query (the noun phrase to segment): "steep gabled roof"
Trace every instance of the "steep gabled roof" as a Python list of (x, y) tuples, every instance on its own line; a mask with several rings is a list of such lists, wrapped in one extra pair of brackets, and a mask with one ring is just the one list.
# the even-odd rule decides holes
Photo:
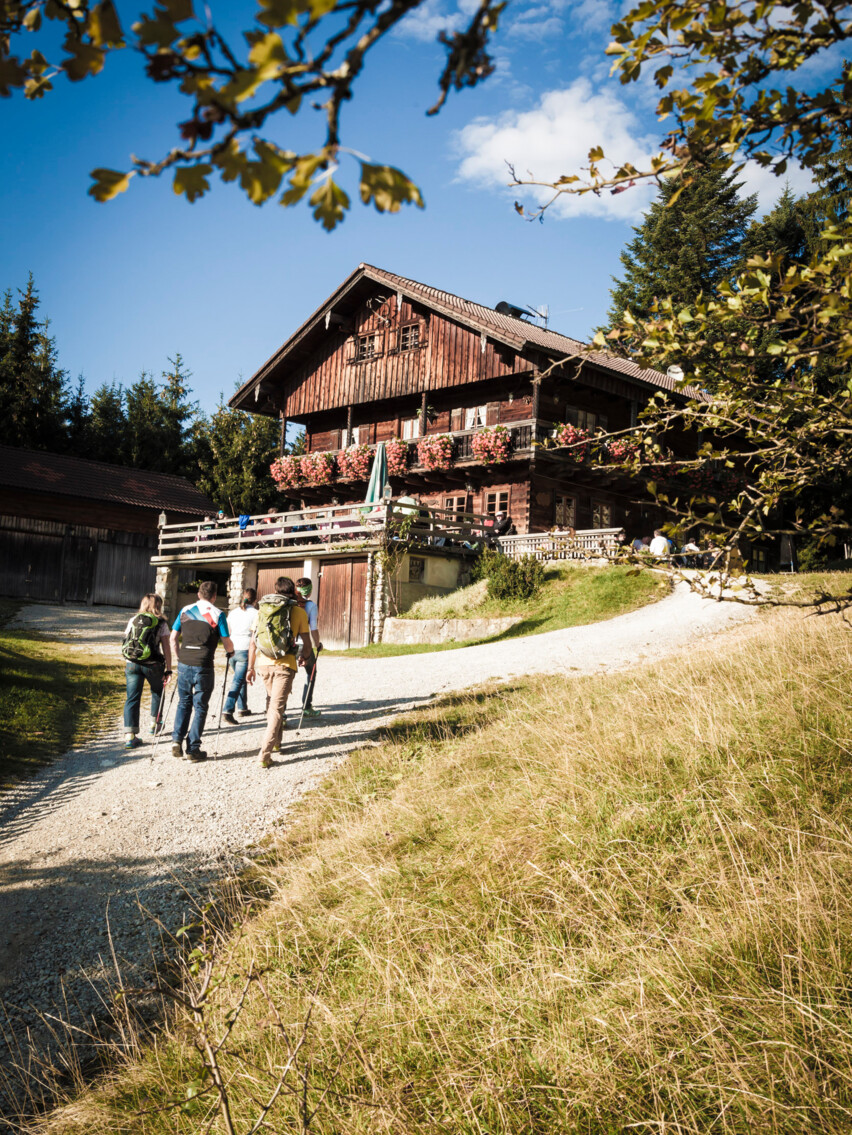
[(55, 496), (82, 498), (87, 500), (124, 504), (151, 509), (198, 515), (215, 510), (215, 506), (185, 478), (168, 474), (146, 471), (74, 457), (0, 445), (0, 487), (43, 492)]
[[(369, 280), (400, 294), (501, 343), (521, 354), (532, 349), (555, 357), (581, 357), (603, 370), (621, 375), (648, 388), (680, 393), (687, 397), (704, 397), (691, 386), (678, 391), (677, 382), (660, 371), (640, 368), (634, 361), (603, 351), (595, 350), (580, 341), (499, 312), (483, 305), (368, 264), (362, 263), (340, 286), (240, 388), (230, 399), (230, 406), (251, 410), (261, 383), (312, 341), (314, 332), (324, 325), (325, 317), (362, 281)], [(256, 394), (251, 400), (247, 397), (253, 390)]]

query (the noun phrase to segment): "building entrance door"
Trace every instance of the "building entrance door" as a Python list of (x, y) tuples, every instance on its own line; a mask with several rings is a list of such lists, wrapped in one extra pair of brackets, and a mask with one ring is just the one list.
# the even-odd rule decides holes
[(318, 607), (320, 638), (326, 647), (337, 650), (365, 646), (365, 607), (367, 576), (367, 559), (348, 559), (324, 562), (320, 568), (318, 586), (315, 597)]

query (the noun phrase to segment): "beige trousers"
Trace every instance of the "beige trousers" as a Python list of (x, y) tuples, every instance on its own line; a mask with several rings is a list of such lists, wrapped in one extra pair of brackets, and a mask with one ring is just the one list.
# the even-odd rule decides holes
[(267, 725), (260, 752), (261, 760), (270, 759), (274, 748), (280, 745), (287, 702), (295, 677), (295, 671), (282, 664), (273, 666), (258, 668), (258, 672), (263, 682), (267, 695)]

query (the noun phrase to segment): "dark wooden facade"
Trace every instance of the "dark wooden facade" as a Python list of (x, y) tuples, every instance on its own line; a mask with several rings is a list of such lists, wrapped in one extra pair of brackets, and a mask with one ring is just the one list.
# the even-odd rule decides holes
[[(416, 490), (423, 503), (484, 514), (506, 506), (520, 533), (570, 525), (581, 528), (623, 525), (644, 535), (655, 523), (655, 509), (637, 485), (617, 470), (597, 470), (563, 452), (542, 448), (557, 422), (570, 421), (590, 429), (628, 430), (651, 395), (662, 389), (674, 392), (674, 383), (658, 372), (641, 370), (628, 360), (594, 352), (560, 334), (363, 264), (236, 394), (230, 405), (305, 425), (307, 451), (337, 451), (355, 442), (371, 444), (399, 437), (414, 442), (422, 435), (452, 433), (456, 440), (456, 460), (450, 471), (433, 473), (414, 465), (404, 478), (391, 478), (394, 494)], [(487, 467), (474, 458), (469, 442), (477, 427), (500, 425), (510, 428), (515, 446), (511, 462)], [(329, 486), (294, 490), (291, 499), (319, 505), (336, 498), (342, 503), (363, 498), (364, 485), (339, 481)]]
[(191, 520), (214, 507), (184, 479), (35, 451), (0, 447), (0, 596), (51, 602), (77, 602), (135, 607), (143, 594), (154, 587), (155, 571), (150, 558), (156, 554), (159, 517), (164, 511), (168, 521)]

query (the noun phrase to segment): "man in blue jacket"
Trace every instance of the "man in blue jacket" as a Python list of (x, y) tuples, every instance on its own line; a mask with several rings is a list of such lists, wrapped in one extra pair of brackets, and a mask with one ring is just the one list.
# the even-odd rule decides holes
[(201, 740), (214, 683), (214, 654), (220, 639), (229, 659), (234, 649), (229, 634), (226, 616), (214, 603), (217, 595), (217, 584), (211, 581), (203, 581), (199, 588), (197, 602), (183, 608), (174, 622), (170, 638), (173, 655), (178, 658), (178, 706), (173, 727), (172, 754), (179, 758), (183, 756), (183, 740), (187, 738), (186, 758), (194, 762), (205, 761), (207, 754), (201, 750)]

